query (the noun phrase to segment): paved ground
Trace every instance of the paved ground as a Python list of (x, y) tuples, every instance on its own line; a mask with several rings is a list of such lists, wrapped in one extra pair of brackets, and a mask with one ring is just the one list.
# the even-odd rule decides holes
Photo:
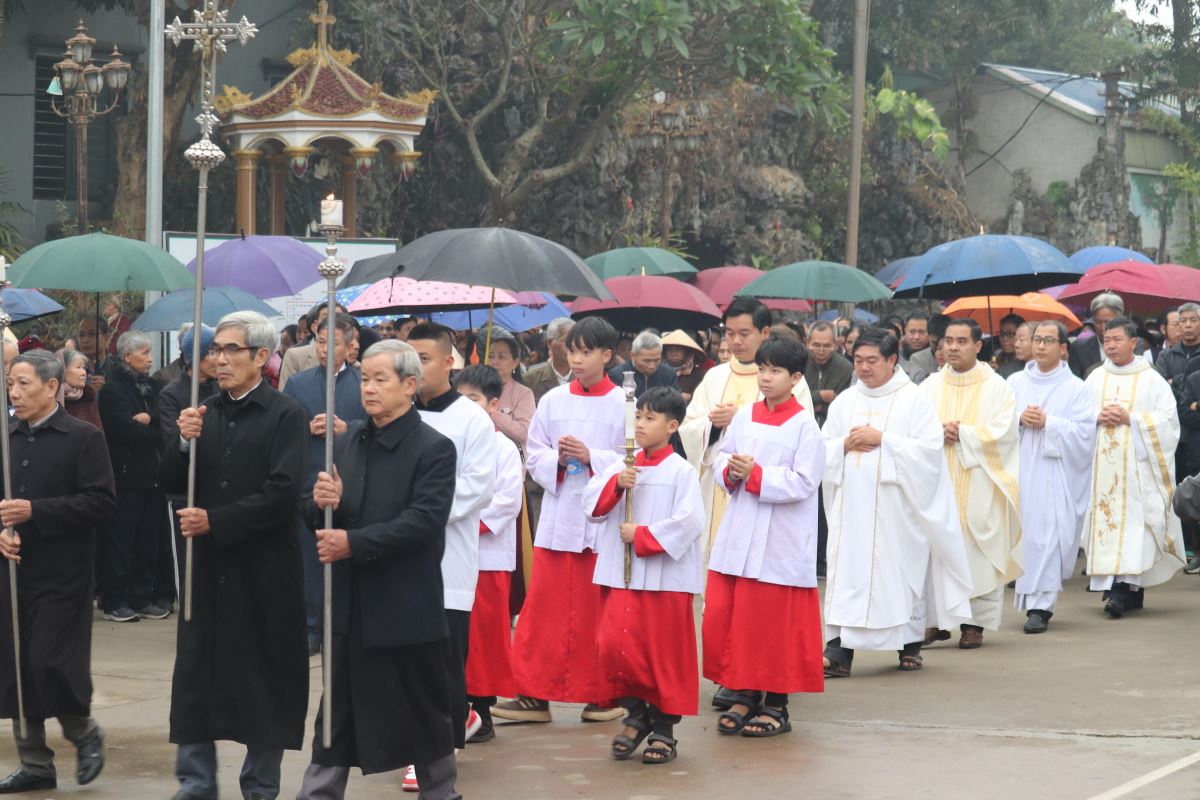
[[(793, 698), (794, 734), (764, 741), (717, 737), (710, 712), (681, 725), (680, 759), (665, 768), (610, 761), (606, 746), (617, 724), (582, 724), (576, 707), (558, 706), (553, 725), (502, 726), (494, 743), (470, 747), (460, 760), (460, 789), (466, 797), (574, 800), (666, 800), (670, 798), (935, 798), (1092, 800), (1200, 798), (1200, 763), (1191, 763), (1141, 787), (1112, 791), (1200, 751), (1200, 577), (1182, 576), (1149, 594), (1146, 610), (1114, 622), (1102, 617), (1098, 595), (1085, 593), (1081, 579), (1074, 580), (1047, 634), (1035, 637), (1021, 634), (1022, 619), (1009, 608), (1001, 632), (987, 635), (983, 650), (965, 652), (944, 644), (928, 650), (923, 672), (899, 674), (894, 655), (860, 653), (853, 678), (828, 682), (826, 694)], [(165, 741), (175, 620), (121, 625), (97, 621), (95, 632), (96, 715), (109, 732), (108, 768), (91, 788), (72, 785), (73, 748), (57, 739), (64, 788), (35, 796), (166, 800), (174, 793), (173, 750)], [(349, 796), (355, 800), (398, 797), (398, 774), (351, 779)], [(238, 746), (221, 746), (223, 798), (237, 798)], [(293, 798), (306, 761), (304, 753), (287, 754), (282, 798)], [(10, 739), (0, 742), (0, 768), (7, 770), (15, 758)], [(318, 704), (319, 660), (313, 660), (311, 713)], [(705, 705), (713, 687), (701, 687)]]

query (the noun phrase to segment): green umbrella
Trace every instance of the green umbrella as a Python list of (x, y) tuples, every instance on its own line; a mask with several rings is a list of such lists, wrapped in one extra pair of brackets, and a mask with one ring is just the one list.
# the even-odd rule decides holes
[(743, 287), (735, 295), (763, 299), (799, 299), (854, 303), (888, 299), (893, 295), (892, 290), (864, 271), (843, 264), (821, 261), (805, 261), (773, 269)]
[(94, 233), (51, 241), (34, 247), (18, 258), (9, 271), (10, 284), (17, 288), (62, 289), (93, 293), (115, 291), (172, 291), (193, 286), (194, 278), (180, 262), (165, 251), (141, 241), (100, 233)]
[(664, 249), (645, 247), (628, 247), (613, 250), (591, 256), (584, 261), (602, 281), (617, 277), (643, 275), (664, 276), (687, 280), (699, 271), (682, 258)]

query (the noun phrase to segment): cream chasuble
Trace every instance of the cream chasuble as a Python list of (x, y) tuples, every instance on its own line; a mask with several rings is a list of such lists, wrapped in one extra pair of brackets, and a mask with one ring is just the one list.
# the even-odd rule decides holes
[[(851, 649), (898, 650), (924, 636), (926, 583), (934, 584), (934, 617), (927, 623), (946, 629), (969, 620), (972, 581), (952, 485), (943, 453), (942, 427), (926, 396), (899, 367), (887, 383), (874, 389), (857, 382), (832, 402), (823, 432), (827, 447), (824, 498), (829, 530), (825, 607), (826, 641), (838, 636)], [(869, 452), (844, 452), (845, 439), (854, 427), (868, 425), (884, 433), (879, 447)]]
[(941, 423), (959, 421), (959, 442), (943, 447), (953, 486), (972, 576), (974, 599), (989, 594), (1021, 574), (1019, 495), (1019, 457), (1018, 418), (1012, 389), (990, 366), (978, 361), (974, 368), (964, 373), (955, 372), (948, 364), (919, 386), (930, 399)]
[[(707, 372), (694, 393), (679, 432), (688, 461), (699, 471), (702, 498), (707, 520), (704, 540), (706, 553), (711, 550), (712, 543), (728, 504), (729, 496), (720, 481), (714, 480), (713, 464), (722, 444), (724, 431), (715, 436), (708, 415), (717, 405), (733, 403), (740, 409), (761, 399), (757, 381), (758, 370), (755, 364), (743, 364), (732, 357), (729, 362), (714, 367)], [(812, 403), (807, 381), (801, 379), (793, 390), (793, 395), (810, 416)]]
[(1141, 358), (1137, 358), (1122, 368), (1107, 361), (1085, 381), (1096, 403), (1097, 413), (1106, 405), (1118, 403), (1130, 412), (1131, 425), (1098, 428), (1093, 468), (1091, 504), (1084, 522), (1084, 544), (1087, 551), (1087, 570), (1092, 579), (1092, 588), (1107, 588), (1113, 577), (1144, 587), (1163, 583), (1184, 565), (1184, 547), (1179, 519), (1170, 508), (1174, 486), (1174, 455), (1180, 432), (1173, 392), (1165, 380)]

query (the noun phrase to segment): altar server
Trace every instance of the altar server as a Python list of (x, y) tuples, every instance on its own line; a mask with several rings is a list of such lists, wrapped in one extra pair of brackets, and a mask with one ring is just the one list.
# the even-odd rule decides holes
[(617, 332), (607, 321), (592, 316), (575, 323), (567, 338), (572, 381), (548, 391), (537, 407), (527, 441), (527, 469), (534, 480), (545, 489), (534, 545), (533, 576), (513, 639), (513, 671), (518, 696), (491, 709), (494, 717), (525, 722), (551, 722), (548, 700), (588, 704), (581, 715), (588, 722), (620, 718), (621, 708), (600, 708), (596, 701), (605, 700), (597, 672), (595, 638), (600, 591), (592, 582), (596, 559), (596, 537), (604, 525), (586, 519), (580, 501), (591, 474), (601, 473), (622, 458), (624, 438), (624, 392), (607, 377), (605, 369), (617, 344)]
[[(670, 442), (687, 410), (681, 394), (674, 388), (659, 387), (646, 390), (636, 405), (636, 442), (640, 447), (633, 467), (617, 462), (588, 482), (582, 505), (589, 518), (605, 523), (597, 538), (598, 556), (594, 580), (600, 587), (600, 617), (597, 634), (600, 672), (606, 682), (604, 694), (617, 698), (626, 712), (623, 731), (612, 741), (611, 755), (620, 761), (632, 757), (643, 738), (650, 737), (641, 759), (648, 765), (674, 761), (678, 750), (673, 728), (684, 715), (697, 715), (699, 683), (693, 597), (703, 589), (701, 540), (705, 523), (697, 473), (687, 461), (674, 452)], [(630, 581), (625, 583), (626, 546), (632, 546)], [(632, 522), (626, 522), (626, 492), (632, 492)]]
[(816, 588), (817, 490), (825, 465), (825, 445), (815, 420), (792, 395), (795, 385), (803, 382), (807, 354), (797, 340), (774, 337), (764, 342), (757, 351), (758, 385), (763, 399), (739, 410), (730, 423), (713, 467), (731, 496), (728, 511), (724, 516), (710, 556), (703, 630), (703, 674), (734, 693), (730, 708), (718, 719), (719, 734), (771, 737), (791, 730), (787, 705), (789, 692), (823, 692), (822, 641), (818, 592)]

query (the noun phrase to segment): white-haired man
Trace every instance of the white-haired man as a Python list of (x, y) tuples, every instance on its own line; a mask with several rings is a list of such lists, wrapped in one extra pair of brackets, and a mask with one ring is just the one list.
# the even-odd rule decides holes
[(1108, 322), (1125, 315), (1124, 300), (1116, 293), (1106, 292), (1098, 295), (1091, 301), (1090, 310), (1095, 336), (1078, 339), (1070, 345), (1068, 361), (1069, 368), (1079, 378), (1086, 379), (1089, 373), (1104, 360), (1101, 345), (1104, 330)]
[(174, 800), (217, 800), (216, 740), (233, 740), (248, 746), (240, 776), (243, 798), (273, 800), (278, 793), (283, 749), (301, 749), (308, 696), (308, 662), (301, 554), (294, 524), (308, 462), (308, 417), (300, 404), (272, 388), (261, 374), (278, 341), (272, 324), (257, 312), (236, 312), (220, 319), (211, 348), (221, 391), (197, 408), (185, 408), (179, 418), (180, 445), (164, 455), (161, 473), (166, 491), (185, 492), (189, 447), (197, 447), (196, 507), (178, 509), (182, 536), (194, 540), (192, 619), (179, 626), (171, 696), (170, 741), (178, 745), (176, 771), (181, 787)]
[(629, 360), (615, 367), (608, 372), (608, 376), (616, 385), (622, 386), (625, 373), (633, 373), (635, 380), (635, 397), (640, 397), (647, 389), (656, 387), (677, 388), (676, 370), (668, 364), (664, 363), (662, 339), (658, 334), (649, 329), (638, 334), (631, 343), (631, 354)]

